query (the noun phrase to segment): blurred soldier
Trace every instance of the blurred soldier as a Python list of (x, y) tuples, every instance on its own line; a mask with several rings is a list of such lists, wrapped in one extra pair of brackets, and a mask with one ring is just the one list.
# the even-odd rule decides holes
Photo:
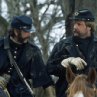
[[(48, 86), (52, 84), (52, 80), (51, 79), (48, 75), (45, 70), (45, 66), (43, 61), (41, 53), (38, 47), (34, 44), (29, 41), (29, 38), (31, 34), (33, 31), (32, 19), (30, 17), (24, 15), (18, 16), (14, 17), (11, 23), (11, 29), (8, 31), (9, 35), (5, 39), (1, 39), (0, 42), (0, 74), (1, 76), (5, 74), (11, 75), (10, 76), (9, 82), (7, 82), (7, 88), (11, 97), (32, 97), (32, 96), (28, 90), (26, 86), (21, 80), (17, 72), (15, 66), (11, 64), (9, 59), (10, 59), (7, 53), (6, 47), (7, 48), (9, 49), (11, 53), (13, 58), (17, 64), (27, 81), (29, 84), (29, 79), (32, 79), (33, 84), (32, 82), (34, 88), (39, 87), (47, 88)], [(0, 81), (3, 82), (2, 78)]]
[(94, 17), (90, 11), (86, 9), (82, 10), (78, 10), (80, 11), (74, 13), (74, 14), (70, 19), (74, 20), (73, 33), (73, 35), (72, 36), (62, 40), (58, 43), (55, 45), (50, 57), (49, 58), (47, 64), (47, 68), (48, 72), (50, 75), (54, 75), (59, 77), (58, 81), (56, 83), (56, 93), (57, 97), (66, 97), (66, 93), (67, 85), (68, 85), (66, 79), (66, 75), (65, 73), (66, 67), (70, 65), (75, 72), (78, 73), (87, 73), (89, 67), (93, 67), (97, 68), (97, 38), (95, 38), (94, 33), (95, 29)]

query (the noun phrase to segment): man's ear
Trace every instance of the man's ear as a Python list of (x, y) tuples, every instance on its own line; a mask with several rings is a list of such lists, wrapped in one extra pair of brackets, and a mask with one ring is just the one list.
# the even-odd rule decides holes
[(88, 31), (91, 31), (91, 27), (87, 26)]
[(18, 36), (18, 32), (17, 29), (14, 29), (14, 32), (15, 36)]

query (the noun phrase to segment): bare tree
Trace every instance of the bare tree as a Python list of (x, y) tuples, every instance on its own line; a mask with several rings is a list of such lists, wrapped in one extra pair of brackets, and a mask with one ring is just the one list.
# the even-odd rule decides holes
[[(95, 18), (97, 18), (97, 12), (96, 13), (97, 5), (97, 0), (45, 0), (45, 2), (41, 3), (39, 3), (39, 0), (4, 0), (6, 4), (7, 6), (7, 12), (8, 16), (7, 20), (1, 16), (0, 16), (0, 32), (1, 36), (4, 33), (6, 32), (8, 25), (13, 17), (13, 16), (18, 15), (25, 14), (31, 16), (33, 20), (33, 25), (35, 26), (36, 30), (33, 34), (32, 32), (32, 37), (31, 39), (35, 41), (40, 48), (42, 52), (45, 63), (46, 62), (48, 58), (51, 44), (54, 44), (56, 42), (55, 39), (57, 37), (52, 37), (51, 34), (52, 30), (53, 30), (55, 25), (58, 23), (63, 23), (60, 21), (64, 21), (64, 28), (65, 26), (67, 27), (67, 24), (66, 25), (65, 22), (65, 20), (67, 20), (66, 23), (68, 23), (70, 22), (71, 24), (71, 21), (68, 22), (67, 15), (74, 11), (75, 10), (84, 9), (88, 9), (92, 11), (94, 13), (95, 17)], [(72, 34), (72, 30), (69, 29), (71, 28), (67, 28), (66, 29), (66, 35), (68, 36)], [(0, 0), (0, 15), (1, 15), (2, 13), (1, 1), (4, 1), (2, 0)], [(97, 19), (96, 20), (96, 24), (97, 23)], [(69, 24), (68, 25), (68, 27), (70, 27)], [(44, 95), (40, 96), (43, 97), (43, 96)], [(54, 94), (49, 94), (52, 95)], [(52, 97), (54, 96), (49, 96)], [(68, 29), (68, 32), (67, 30)]]

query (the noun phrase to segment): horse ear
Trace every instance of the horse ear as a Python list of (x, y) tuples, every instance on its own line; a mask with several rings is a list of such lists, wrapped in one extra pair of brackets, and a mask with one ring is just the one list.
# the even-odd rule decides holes
[(96, 72), (95, 68), (91, 68), (89, 71), (87, 79), (88, 82), (92, 84), (95, 83), (96, 79)]
[(74, 80), (75, 76), (75, 75), (72, 71), (71, 67), (69, 65), (66, 69), (66, 79), (68, 83), (70, 83)]

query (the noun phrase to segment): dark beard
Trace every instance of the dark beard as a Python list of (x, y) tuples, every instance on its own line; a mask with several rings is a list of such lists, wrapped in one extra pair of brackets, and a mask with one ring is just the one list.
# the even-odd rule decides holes
[(79, 31), (78, 33), (75, 29), (75, 31), (74, 32), (73, 30), (74, 36), (80, 36)]
[(26, 40), (30, 37), (22, 38), (22, 37), (21, 33), (18, 33), (17, 40), (19, 43), (24, 43), (25, 41)]

